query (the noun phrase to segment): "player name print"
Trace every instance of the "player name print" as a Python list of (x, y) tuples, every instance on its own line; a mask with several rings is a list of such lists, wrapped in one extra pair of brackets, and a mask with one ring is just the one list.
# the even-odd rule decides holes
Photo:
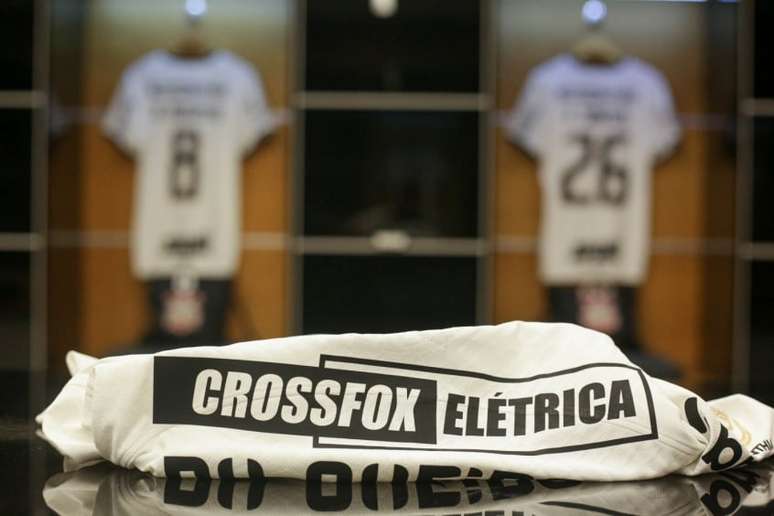
[(578, 451), (658, 438), (652, 396), (645, 375), (635, 367), (618, 363), (594, 363), (526, 378), (502, 378), (476, 372), (321, 354), (318, 366), (227, 359), (154, 356), (153, 424), (194, 425), (310, 437), (310, 444), (316, 448), (394, 449), (534, 455)]

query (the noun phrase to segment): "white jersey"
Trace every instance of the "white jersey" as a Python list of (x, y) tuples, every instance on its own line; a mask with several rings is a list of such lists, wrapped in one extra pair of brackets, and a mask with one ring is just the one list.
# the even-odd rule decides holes
[(506, 123), (509, 136), (539, 160), (539, 179), (542, 191), (542, 208), (539, 253), (541, 278), (548, 285), (592, 283), (638, 284), (644, 279), (649, 255), (651, 188), (651, 170), (657, 158), (671, 150), (679, 140), (680, 131), (668, 85), (662, 75), (651, 66), (635, 58), (625, 58), (612, 65), (587, 65), (569, 55), (561, 55), (539, 66), (531, 72), (523, 92)]
[(42, 435), (76, 466), (100, 460), (166, 477), (239, 478), (279, 477), (331, 481), (422, 481), (471, 477), (495, 482), (523, 477), (606, 481), (648, 479), (676, 472), (692, 475), (724, 470), (771, 456), (774, 427), (774, 410), (750, 398), (737, 395), (708, 403), (686, 389), (648, 376), (631, 363), (604, 334), (569, 324), (511, 322), (507, 324), (379, 335), (310, 335), (214, 347), (183, 348), (150, 355), (132, 355), (99, 359), (68, 353), (68, 365), (74, 375), (56, 399), (38, 418)]
[(135, 190), (132, 239), (132, 263), (135, 273), (143, 279), (173, 275), (182, 269), (202, 277), (230, 277), (237, 267), (240, 245), (241, 196), (240, 175), (242, 158), (274, 125), (258, 74), (247, 62), (226, 51), (217, 51), (198, 59), (179, 58), (166, 51), (153, 51), (132, 64), (124, 74), (103, 121), (104, 130), (117, 144), (136, 157), (139, 175)]

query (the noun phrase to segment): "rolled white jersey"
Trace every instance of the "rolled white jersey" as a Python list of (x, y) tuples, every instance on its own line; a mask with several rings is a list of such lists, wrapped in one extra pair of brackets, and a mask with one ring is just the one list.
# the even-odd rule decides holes
[(546, 284), (553, 285), (599, 282), (635, 285), (645, 278), (649, 252), (651, 188), (651, 170), (657, 158), (671, 150), (679, 140), (680, 132), (667, 82), (657, 70), (636, 58), (627, 57), (612, 65), (591, 65), (582, 63), (570, 55), (560, 55), (541, 65), (531, 72), (523, 92), (506, 123), (508, 136), (538, 159), (542, 201), (539, 255), (541, 277)]
[(165, 51), (153, 51), (132, 64), (124, 74), (103, 121), (103, 129), (117, 144), (136, 157), (139, 174), (135, 190), (132, 236), (132, 264), (135, 274), (143, 279), (168, 276), (182, 269), (203, 277), (227, 277), (233, 274), (239, 262), (241, 208), (240, 181), (241, 162), (244, 154), (274, 127), (274, 119), (267, 106), (260, 78), (254, 68), (245, 61), (226, 51), (218, 51), (198, 59), (179, 58)]

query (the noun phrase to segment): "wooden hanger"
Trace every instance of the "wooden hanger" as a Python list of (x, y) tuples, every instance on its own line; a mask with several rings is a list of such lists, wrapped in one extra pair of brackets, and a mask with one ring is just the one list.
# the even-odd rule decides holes
[(206, 57), (211, 54), (213, 50), (199, 33), (199, 30), (188, 30), (174, 45), (169, 51), (176, 56), (187, 59), (198, 59)]
[(589, 0), (583, 5), (583, 18), (586, 28), (586, 32), (571, 48), (572, 55), (581, 62), (599, 65), (610, 65), (619, 61), (625, 54), (612, 39), (601, 31), (602, 25), (606, 17), (606, 5), (600, 0)]
[(186, 2), (186, 29), (178, 41), (170, 48), (170, 52), (178, 57), (189, 59), (198, 59), (206, 57), (214, 51), (208, 44), (202, 34), (201, 27), (201, 22), (206, 11), (206, 3), (204, 3), (204, 9), (194, 13), (189, 9), (188, 2)]

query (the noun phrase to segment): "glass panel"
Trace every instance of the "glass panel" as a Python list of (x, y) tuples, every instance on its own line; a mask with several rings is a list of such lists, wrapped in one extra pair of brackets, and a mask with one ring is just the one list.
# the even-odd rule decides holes
[(469, 237), (477, 234), (478, 206), (478, 117), (477, 113), (325, 111), (309, 111), (306, 120), (305, 197), (305, 235), (369, 235), (378, 230), (387, 229), (403, 230), (417, 236)]
[(23, 110), (0, 110), (0, 154), (2, 161), (0, 168), (3, 178), (3, 188), (0, 188), (0, 232), (30, 231), (31, 145), (31, 115), (29, 111)]
[(476, 258), (372, 256), (306, 256), (303, 260), (303, 333), (386, 332), (416, 330), (476, 324)]
[(762, 241), (774, 241), (774, 195), (774, 150), (771, 144), (774, 139), (774, 119), (766, 118), (759, 118), (754, 121), (754, 172), (753, 211), (753, 240)]
[(365, 0), (307, 1), (306, 62), (306, 90), (417, 91), (473, 92), (479, 89), (479, 2), (475, 0), (396, 0), (397, 9), (391, 16), (381, 17), (369, 7), (376, 3)]
[(0, 71), (0, 89), (9, 90), (28, 90), (32, 88), (33, 38), (33, 10), (35, 2), (28, 0), (3, 0), (0, 4)]
[(750, 364), (751, 394), (761, 401), (770, 405), (774, 404), (774, 376), (771, 372), (771, 364), (774, 364), (774, 299), (774, 262), (756, 262), (751, 265), (750, 330)]
[(770, 64), (774, 61), (774, 32), (770, 29), (774, 23), (774, 2), (764, 1), (755, 1), (754, 34), (754, 96), (759, 97), (765, 97), (770, 98), (774, 97), (774, 70)]

